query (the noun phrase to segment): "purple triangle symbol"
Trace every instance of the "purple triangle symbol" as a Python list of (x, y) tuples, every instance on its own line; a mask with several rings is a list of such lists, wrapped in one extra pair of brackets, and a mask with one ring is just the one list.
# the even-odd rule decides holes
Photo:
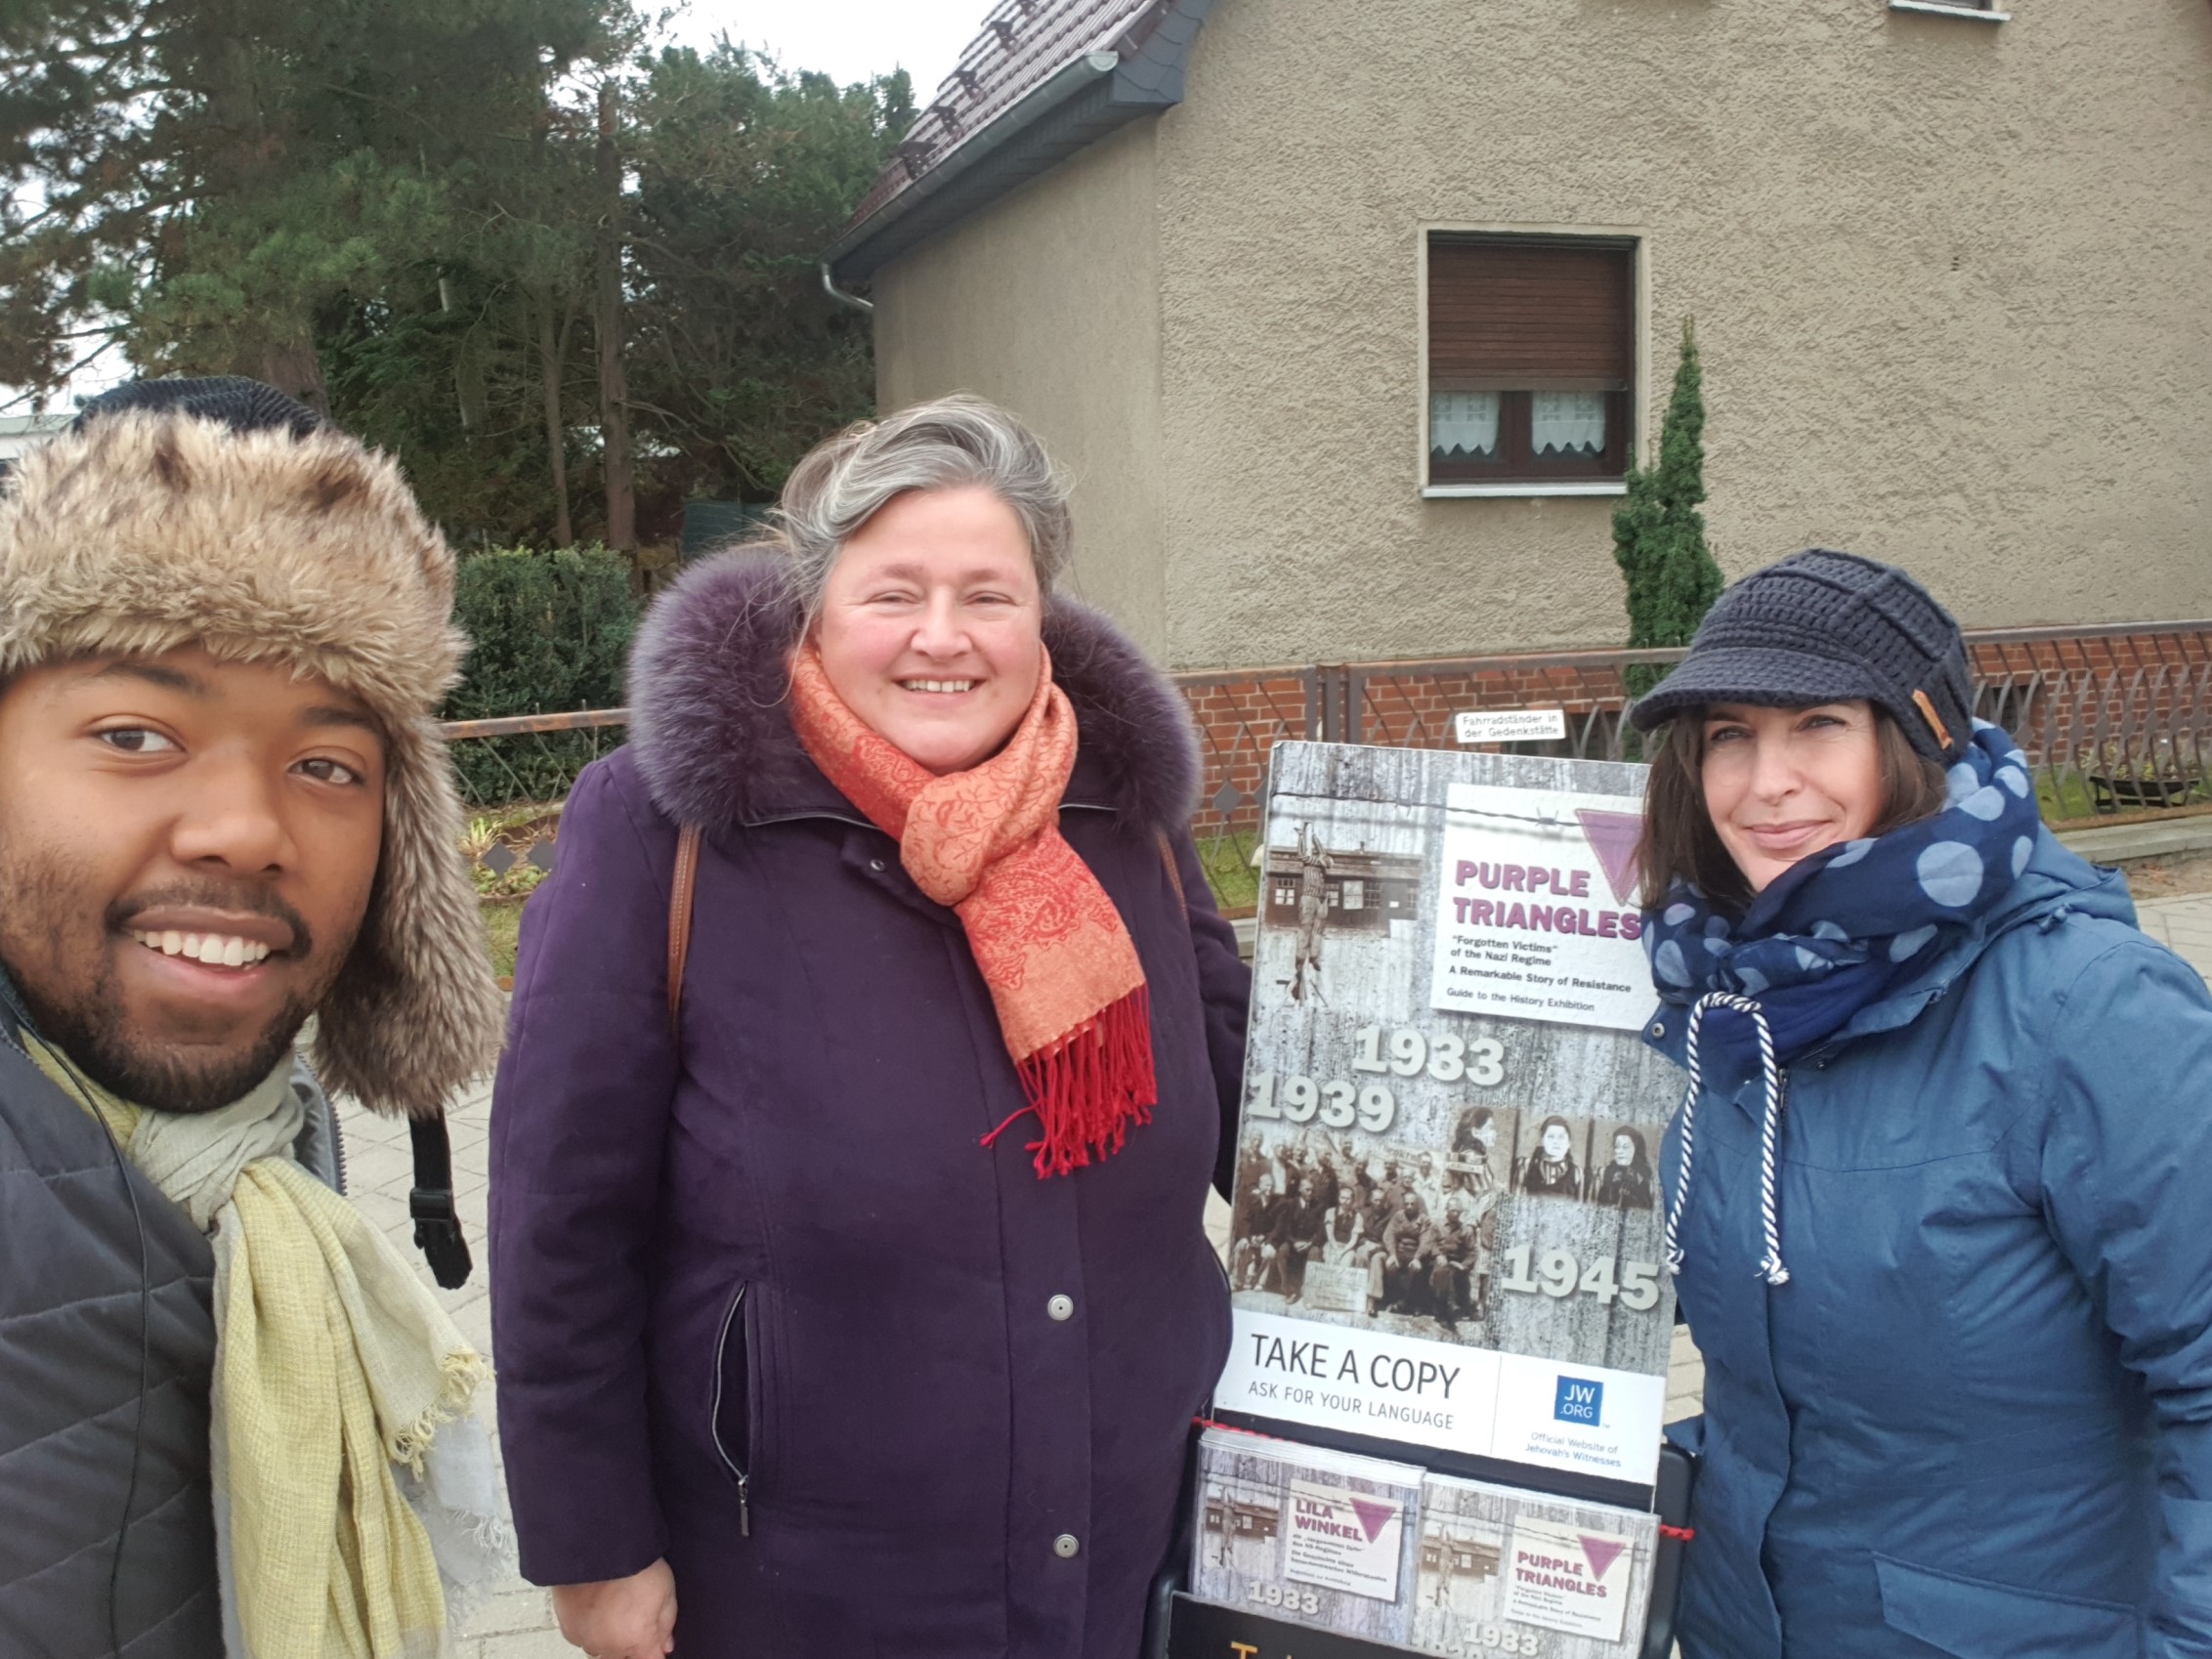
[(1397, 1505), (1352, 1497), (1350, 1501), (1369, 1542), (1373, 1543), (1398, 1512)]
[(1598, 856), (1617, 903), (1627, 905), (1633, 901), (1638, 883), (1638, 852), (1642, 827), (1640, 815), (1593, 809), (1576, 810), (1588, 841)]
[(1628, 1546), (1624, 1541), (1582, 1535), (1580, 1541), (1592, 1570), (1594, 1580), (1601, 1582), (1612, 1564)]

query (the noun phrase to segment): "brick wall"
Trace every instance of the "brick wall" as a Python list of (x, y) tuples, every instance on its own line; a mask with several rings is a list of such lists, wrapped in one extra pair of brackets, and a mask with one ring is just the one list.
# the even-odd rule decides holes
[(1313, 702), (1315, 680), (1311, 670), (1281, 673), (1258, 671), (1251, 678), (1228, 676), (1177, 676), (1199, 731), (1205, 773), (1198, 821), (1208, 834), (1257, 825), (1259, 800), (1264, 796), (1267, 754), (1277, 741), (1303, 739), (1316, 734), (1319, 715)]
[(2212, 665), (2212, 629), (2186, 630), (2022, 641), (1998, 638), (1983, 641), (1969, 635), (1970, 656), (1978, 681), (2010, 673), (2063, 670), (2106, 670), (2147, 668), (2164, 664)]
[(2212, 752), (2212, 629), (2031, 640), (1978, 640), (1969, 643), (1978, 689), (1977, 713), (2007, 727), (2034, 762), (2078, 773), (2180, 779), (2203, 775)]
[[(1451, 716), (1461, 710), (1525, 706), (1561, 707), (1567, 714), (1571, 739), (1557, 752), (1607, 754), (1627, 697), (1622, 665), (1591, 653), (1570, 663), (1510, 658), (1401, 664), (1178, 676), (1200, 729), (1207, 769), (1197, 829), (1202, 835), (1255, 829), (1264, 792), (1266, 753), (1276, 740), (1330, 737), (1396, 746), (1451, 747)], [(2045, 750), (2123, 733), (2129, 747), (2154, 744), (2164, 723), (2176, 721), (2195, 735), (2212, 715), (2212, 629), (2149, 626), (2134, 633), (2063, 636), (1993, 631), (1968, 637), (1982, 714), (2021, 724), (2018, 734), (2039, 761)], [(1323, 703), (1339, 711), (1324, 720)]]

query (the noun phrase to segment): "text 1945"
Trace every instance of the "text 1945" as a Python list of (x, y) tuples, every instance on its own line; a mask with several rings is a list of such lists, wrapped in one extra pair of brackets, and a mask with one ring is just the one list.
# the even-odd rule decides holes
[(1531, 1274), (1533, 1248), (1524, 1244), (1503, 1252), (1502, 1258), (1508, 1270), (1498, 1283), (1505, 1291), (1565, 1298), (1578, 1293), (1595, 1296), (1603, 1305), (1618, 1297), (1624, 1308), (1640, 1312), (1654, 1307), (1658, 1300), (1658, 1263), (1630, 1260), (1617, 1265), (1613, 1256), (1598, 1256), (1584, 1266), (1570, 1251), (1553, 1248), (1534, 1259), (1535, 1273)]

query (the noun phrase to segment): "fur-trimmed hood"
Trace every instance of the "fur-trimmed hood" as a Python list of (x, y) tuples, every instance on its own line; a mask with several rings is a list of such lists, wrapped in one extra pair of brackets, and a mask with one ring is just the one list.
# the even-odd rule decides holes
[(455, 680), (468, 641), (452, 624), (453, 558), (439, 531), (426, 522), (394, 462), (333, 429), (244, 431), (188, 413), (138, 409), (105, 414), (29, 454), (0, 498), (0, 676), (69, 657), (120, 653), (150, 656), (193, 644), (224, 659), (281, 662), (355, 695), (380, 717), (388, 746), (383, 851), (368, 913), (349, 959), (319, 1013), (316, 1061), (326, 1082), (382, 1111), (434, 1115), (453, 1088), (487, 1069), (497, 1052), (503, 1014), (458, 836), (463, 820), (450, 761), (431, 714)]
[[(783, 587), (774, 555), (733, 551), (694, 565), (654, 606), (633, 647), (629, 674), (633, 751), (656, 804), (671, 818), (715, 832), (815, 811), (851, 811), (805, 753), (787, 716), (788, 654), (800, 634), (801, 613)], [(1075, 709), (1080, 737), (1078, 765), (1063, 799), (1069, 804), (1110, 807), (1143, 834), (1181, 829), (1196, 806), (1201, 771), (1196, 734), (1183, 698), (1106, 616), (1075, 600), (1053, 599), (1042, 625), (1055, 679)]]

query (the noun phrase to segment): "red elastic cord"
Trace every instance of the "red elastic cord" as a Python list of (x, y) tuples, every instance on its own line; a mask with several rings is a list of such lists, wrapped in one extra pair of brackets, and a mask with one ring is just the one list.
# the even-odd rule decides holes
[(1680, 1527), (1661, 1522), (1659, 1526), (1660, 1533), (1666, 1537), (1685, 1542), (1695, 1538), (1695, 1528)]

